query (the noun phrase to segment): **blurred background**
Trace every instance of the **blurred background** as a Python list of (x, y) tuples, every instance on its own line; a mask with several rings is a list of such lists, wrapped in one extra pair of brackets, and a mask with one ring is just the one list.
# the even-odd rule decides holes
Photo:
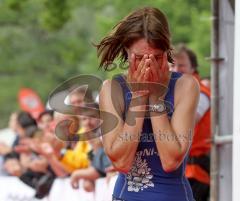
[(119, 69), (109, 72), (105, 72), (98, 68), (98, 60), (96, 54), (96, 50), (92, 44), (99, 42), (101, 38), (107, 34), (116, 23), (123, 17), (131, 11), (139, 7), (148, 6), (153, 6), (159, 8), (164, 11), (168, 18), (172, 35), (172, 43), (176, 44), (180, 42), (184, 42), (197, 54), (199, 62), (199, 71), (202, 78), (208, 77), (210, 73), (209, 69), (210, 63), (205, 58), (210, 56), (210, 44), (211, 10), (210, 1), (176, 0), (173, 3), (168, 0), (154, 0), (142, 1), (134, 0), (128, 1), (114, 0), (116, 1), (104, 0), (89, 1), (85, 0), (17, 0), (0, 0), (0, 106), (0, 128), (7, 127), (9, 117), (12, 112), (19, 110), (19, 93), (21, 89), (26, 87), (31, 89), (40, 96), (41, 101), (45, 104), (51, 91), (64, 81), (74, 76), (85, 73), (97, 75), (104, 79), (118, 73)]

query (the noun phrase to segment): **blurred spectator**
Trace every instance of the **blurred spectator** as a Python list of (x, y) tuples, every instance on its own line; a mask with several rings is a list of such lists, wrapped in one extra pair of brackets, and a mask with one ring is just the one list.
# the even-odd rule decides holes
[(19, 160), (20, 158), (19, 152), (18, 154), (15, 150), (15, 149), (19, 144), (20, 140), (27, 138), (33, 137), (34, 133), (37, 129), (37, 124), (36, 122), (29, 113), (25, 112), (20, 112), (17, 116), (17, 122), (15, 126), (16, 134), (17, 132), (17, 137), (15, 141), (14, 142), (12, 147), (9, 147), (9, 149), (5, 154), (4, 156), (5, 158), (4, 168), (8, 174), (15, 176), (20, 176), (21, 174), (24, 170), (21, 165)]
[(175, 62), (173, 67), (172, 65), (172, 70), (184, 73), (193, 75), (199, 82), (200, 86), (200, 94), (199, 103), (197, 109), (196, 119), (196, 123), (192, 145), (189, 154), (189, 158), (186, 169), (186, 175), (191, 185), (193, 192), (194, 198), (198, 201), (207, 201), (209, 196), (210, 180), (210, 151), (211, 145), (210, 141), (211, 137), (210, 118), (210, 92), (209, 88), (203, 85), (200, 79), (198, 72), (198, 65), (197, 58), (195, 54), (192, 50), (181, 44), (176, 49), (174, 56)]
[(32, 187), (36, 189), (36, 197), (41, 198), (45, 196), (49, 192), (50, 188), (55, 176), (49, 167), (46, 158), (38, 154), (36, 151), (39, 145), (43, 140), (43, 132), (38, 129), (36, 121), (32, 117), (29, 113), (25, 112), (21, 112), (16, 116), (17, 123), (12, 125), (17, 133), (17, 137), (13, 145), (5, 155), (4, 168), (9, 175), (15, 176), (19, 177), (21, 181)]
[[(51, 138), (51, 136), (56, 136), (62, 140), (59, 144), (59, 139), (55, 138), (52, 143), (46, 142), (42, 144), (40, 149), (38, 150), (40, 154), (44, 155), (47, 159), (51, 167), (57, 176), (62, 177), (67, 176), (77, 169), (86, 168), (89, 166), (88, 152), (90, 151), (90, 144), (86, 141), (68, 141), (73, 136), (81, 135), (84, 130), (80, 123), (80, 119), (76, 116), (63, 114), (56, 112), (54, 112), (54, 118), (51, 124), (49, 120), (49, 130), (45, 133), (46, 137)], [(88, 92), (84, 99), (85, 89), (79, 88), (72, 91), (68, 97), (71, 105), (78, 106), (85, 106), (85, 100), (92, 102), (92, 97), (90, 92)], [(53, 146), (54, 142), (57, 148)]]
[(44, 130), (42, 131), (46, 131), (50, 129), (51, 122), (53, 121), (53, 111), (51, 110), (46, 110), (40, 114), (38, 118), (38, 128)]
[(48, 194), (50, 190), (52, 184), (56, 176), (54, 172), (50, 166), (49, 167), (49, 163), (47, 159), (44, 155), (40, 154), (40, 150), (42, 145), (46, 140), (43, 131), (37, 130), (34, 134), (32, 138), (27, 138), (20, 140), (19, 144), (20, 145), (16, 146), (15, 150), (20, 153), (20, 163), (22, 167), (23, 171), (23, 172), (20, 177), (21, 181), (22, 181), (31, 187), (36, 189), (36, 193), (35, 197), (40, 198), (42, 198)]
[(79, 144), (75, 142), (63, 141), (55, 137), (57, 136), (62, 139), (66, 138), (67, 141), (68, 137), (64, 135), (74, 135), (74, 131), (78, 130), (79, 125), (79, 121), (78, 117), (56, 113), (54, 120), (55, 127), (56, 126), (63, 121), (70, 121), (72, 124), (62, 124), (65, 126), (60, 128), (61, 132), (56, 134), (49, 131), (44, 135), (44, 142), (40, 144), (40, 145), (36, 151), (37, 152), (42, 155), (47, 159), (50, 166), (54, 172), (58, 177), (65, 177), (69, 175), (73, 170), (80, 168), (84, 168), (89, 165), (89, 161), (87, 155), (91, 147), (86, 142), (82, 142)]
[[(71, 115), (63, 114), (47, 110), (40, 114), (37, 122), (29, 113), (25, 112), (14, 113), (10, 119), (9, 125), (16, 134), (16, 138), (12, 144), (8, 146), (0, 142), (0, 154), (4, 156), (4, 170), (10, 175), (17, 176), (26, 184), (36, 189), (36, 197), (41, 198), (48, 194), (55, 177), (65, 177), (78, 172), (77, 175), (82, 174), (81, 170), (90, 176), (84, 179), (84, 187), (86, 191), (94, 191), (94, 179), (106, 176), (105, 168), (110, 166), (110, 162), (104, 152), (100, 138), (98, 105), (93, 103), (91, 92), (85, 93), (85, 89), (79, 88), (72, 91), (69, 97), (69, 103), (74, 106), (81, 106), (83, 107), (87, 104), (88, 107), (92, 106), (96, 110), (90, 110), (93, 114), (84, 114), (88, 116)], [(87, 132), (92, 137), (99, 137), (89, 140), (85, 139)], [(68, 141), (75, 136), (81, 140)], [(58, 126), (60, 133), (56, 133)], [(57, 138), (65, 139), (64, 141)], [(72, 108), (79, 109), (77, 107)]]
[[(68, 172), (72, 172), (77, 169), (83, 168), (87, 168), (89, 166), (88, 153), (90, 150), (90, 146), (88, 142), (86, 141), (75, 141), (75, 142), (71, 144), (74, 144), (74, 148), (72, 147), (68, 147), (65, 151), (64, 149), (64, 154), (61, 160), (65, 168)], [(80, 114), (77, 107), (76, 106), (80, 106), (83, 107), (87, 104), (85, 103), (89, 103), (93, 102), (93, 99), (91, 91), (89, 90), (86, 91), (85, 88), (77, 88), (73, 90), (70, 90), (71, 92), (69, 96), (69, 100), (70, 104), (71, 105), (76, 107), (74, 107), (75, 114), (79, 115)], [(80, 119), (75, 116), (72, 116), (67, 118), (71, 118), (72, 122), (70, 126), (69, 125), (70, 132), (68, 133), (75, 135), (80, 135), (84, 132), (86, 128), (82, 125), (81, 118)], [(77, 127), (78, 131), (76, 132), (75, 133)]]
[[(73, 188), (78, 188), (78, 184), (80, 179), (84, 179), (84, 187), (86, 191), (93, 191), (94, 189), (94, 181), (98, 178), (107, 176), (106, 175), (106, 168), (110, 166), (111, 166), (110, 160), (109, 160), (104, 151), (103, 147), (102, 142), (99, 136), (100, 129), (98, 128), (100, 124), (100, 122), (98, 114), (93, 111), (91, 111), (86, 115), (88, 116), (82, 116), (81, 119), (82, 126), (83, 126), (85, 131), (89, 136), (94, 137), (89, 139), (89, 142), (92, 148), (92, 151), (90, 155), (91, 161), (91, 165), (87, 168), (74, 171), (71, 176), (71, 184)], [(96, 104), (92, 107), (98, 109), (98, 105)], [(95, 134), (92, 133), (94, 132)]]
[(0, 156), (6, 155), (7, 153), (11, 152), (11, 147), (17, 136), (16, 137), (17, 129), (17, 115), (19, 115), (15, 112), (16, 113), (12, 113), (9, 120), (9, 128), (1, 132), (0, 137)]
[[(34, 133), (38, 128), (37, 129), (37, 124), (36, 120), (32, 117), (30, 113), (26, 112), (21, 112), (18, 114), (17, 121), (16, 130), (19, 137), (20, 138), (29, 137), (33, 137)], [(17, 143), (16, 141), (15, 143)]]
[(87, 92), (86, 89), (82, 87), (78, 87), (74, 86), (72, 88), (71, 86), (70, 92), (71, 90), (69, 97), (69, 102), (71, 105), (78, 106), (84, 106), (85, 103), (89, 103), (93, 102), (93, 97), (92, 93), (88, 88)]

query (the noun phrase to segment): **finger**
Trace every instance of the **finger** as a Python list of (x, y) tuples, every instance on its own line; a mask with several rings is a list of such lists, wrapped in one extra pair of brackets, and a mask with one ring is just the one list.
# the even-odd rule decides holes
[(139, 75), (139, 79), (142, 84), (141, 86), (140, 84), (140, 89), (142, 90), (139, 90), (143, 92), (140, 92), (144, 95), (148, 94), (149, 93), (148, 89), (147, 82), (149, 82), (149, 79), (151, 71), (149, 66), (150, 64), (150, 59), (146, 59), (144, 66), (144, 69), (143, 67), (140, 77)]
[(154, 77), (154, 82), (159, 82), (159, 81), (161, 78), (162, 72), (161, 71), (161, 67), (154, 56), (152, 55), (151, 59), (153, 63), (151, 64), (153, 65), (152, 70), (154, 70), (154, 72), (152, 73)]
[(149, 68), (150, 63), (150, 59), (146, 59), (145, 61), (142, 69), (139, 76), (138, 77), (138, 82), (143, 81), (144, 80), (144, 76), (146, 72), (146, 69)]
[(78, 181), (77, 181), (73, 179), (71, 182), (71, 186), (75, 189), (78, 189), (79, 187)]
[(149, 56), (145, 54), (139, 64), (136, 71), (135, 71), (138, 76), (142, 70), (144, 66), (145, 61), (148, 57)]
[(149, 80), (151, 71), (150, 72), (150, 67), (148, 67), (145, 72), (144, 77), (144, 81), (148, 81)]
[(165, 52), (165, 57), (163, 65), (163, 73), (164, 81), (167, 81), (168, 80), (169, 70), (168, 61), (167, 56), (167, 52)]
[(132, 76), (133, 72), (134, 73), (136, 69), (135, 62), (136, 64), (135, 59), (135, 55), (136, 54), (132, 53), (130, 58), (130, 62), (128, 63), (130, 63), (129, 70), (130, 75)]
[(79, 182), (76, 182), (75, 185), (75, 189), (78, 189), (79, 187)]
[(159, 70), (160, 68), (158, 63), (153, 55), (151, 53), (150, 58), (150, 66), (152, 73), (152, 74), (154, 81), (157, 81), (159, 78), (159, 72), (160, 74)]
[(161, 71), (164, 73), (166, 71), (167, 61), (167, 54), (168, 53), (164, 52), (163, 59), (161, 67)]
[(149, 77), (149, 79), (152, 83), (154, 81), (154, 77), (152, 72), (150, 68)]
[[(145, 72), (144, 73), (144, 68), (139, 72), (139, 68), (138, 71), (134, 73), (132, 85), (131, 91), (132, 93), (140, 90), (141, 86), (140, 86), (141, 84), (139, 83), (142, 83), (144, 74)], [(145, 60), (144, 62), (144, 66), (145, 66)]]

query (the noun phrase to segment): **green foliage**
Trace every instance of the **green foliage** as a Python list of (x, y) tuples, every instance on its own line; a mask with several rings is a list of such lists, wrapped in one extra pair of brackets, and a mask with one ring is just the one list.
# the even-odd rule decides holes
[(42, 15), (43, 26), (50, 30), (58, 30), (67, 22), (70, 17), (70, 11), (67, 4), (67, 0), (44, 0), (44, 9)]
[(37, 91), (45, 103), (49, 94), (55, 87), (65, 80), (82, 73), (89, 73), (97, 75), (104, 79), (122, 71), (118, 68), (110, 72), (105, 72), (98, 68), (98, 61), (95, 49), (92, 44), (99, 42), (102, 37), (109, 33), (112, 27), (123, 17), (133, 10), (140, 7), (147, 6), (152, 6), (160, 8), (168, 16), (171, 31), (173, 45), (183, 41), (192, 48), (197, 54), (199, 59), (201, 76), (209, 76), (209, 64), (205, 59), (210, 53), (210, 5), (209, 1), (184, 0), (175, 0), (173, 3), (168, 0), (153, 0), (145, 1), (133, 0), (127, 1), (117, 0), (113, 1), (107, 0), (99, 0), (93, 1), (81, 0), (0, 0), (0, 107), (0, 128), (6, 126), (8, 118), (11, 112), (18, 109), (17, 98), (18, 91), (22, 87), (29, 87)]
[(20, 0), (5, 0), (6, 5), (11, 9), (16, 10), (20, 10), (21, 8), (22, 3), (26, 0), (18, 1)]

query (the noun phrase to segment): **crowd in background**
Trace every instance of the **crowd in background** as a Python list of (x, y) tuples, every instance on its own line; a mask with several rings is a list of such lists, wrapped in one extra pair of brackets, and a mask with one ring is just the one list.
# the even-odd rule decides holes
[[(24, 183), (36, 189), (36, 198), (42, 198), (48, 194), (55, 178), (71, 177), (71, 184), (73, 188), (78, 188), (79, 181), (83, 179), (83, 187), (88, 192), (94, 191), (95, 184), (95, 180), (99, 178), (114, 175), (110, 161), (104, 152), (100, 136), (100, 134), (96, 134), (97, 137), (87, 140), (63, 141), (57, 137), (55, 131), (57, 126), (62, 122), (67, 120), (71, 122), (70, 124), (65, 124), (67, 130), (72, 133), (71, 129), (77, 131), (74, 135), (84, 135), (85, 133), (100, 132), (99, 125), (99, 120), (97, 114), (92, 114), (87, 116), (67, 115), (50, 110), (46, 110), (41, 113), (37, 119), (33, 118), (30, 113), (22, 111), (13, 113), (10, 118), (9, 123), (9, 127), (15, 134), (15, 139), (11, 146), (3, 142), (0, 142), (0, 156), (2, 159), (3, 172), (1, 174), (19, 177)], [(85, 90), (80, 88), (73, 91), (69, 96), (69, 101), (71, 105), (78, 106), (84, 106), (84, 96)], [(98, 109), (98, 103), (92, 103), (91, 108)], [(92, 97), (88, 97), (90, 102)], [(107, 174), (106, 170), (109, 170)]]

